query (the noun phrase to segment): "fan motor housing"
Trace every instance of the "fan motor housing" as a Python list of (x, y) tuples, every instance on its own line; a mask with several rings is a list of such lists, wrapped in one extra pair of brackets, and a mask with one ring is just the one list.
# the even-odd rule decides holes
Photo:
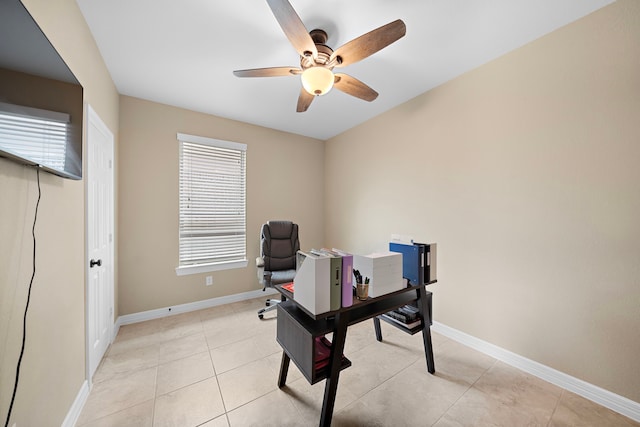
[[(316, 46), (318, 52), (318, 56), (315, 60), (311, 55), (305, 56), (301, 56), (301, 68), (306, 69), (313, 66), (320, 65), (325, 66), (329, 64), (331, 56), (334, 50), (325, 44), (328, 38), (327, 33), (321, 29), (314, 29), (309, 33)], [(330, 69), (333, 69), (331, 65)]]

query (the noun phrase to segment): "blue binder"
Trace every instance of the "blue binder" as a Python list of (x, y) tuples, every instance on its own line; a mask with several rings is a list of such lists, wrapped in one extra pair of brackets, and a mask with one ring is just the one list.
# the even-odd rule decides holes
[(389, 242), (389, 251), (398, 252), (402, 254), (403, 273), (403, 277), (409, 280), (411, 285), (418, 285), (424, 283), (425, 261), (425, 255), (426, 245), (422, 244), (405, 244), (393, 242)]

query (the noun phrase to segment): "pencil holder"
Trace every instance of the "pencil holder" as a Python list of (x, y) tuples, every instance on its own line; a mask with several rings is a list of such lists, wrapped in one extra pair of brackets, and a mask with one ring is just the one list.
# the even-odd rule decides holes
[(369, 288), (369, 284), (367, 283), (365, 284), (356, 284), (356, 296), (358, 300), (366, 300), (368, 297)]

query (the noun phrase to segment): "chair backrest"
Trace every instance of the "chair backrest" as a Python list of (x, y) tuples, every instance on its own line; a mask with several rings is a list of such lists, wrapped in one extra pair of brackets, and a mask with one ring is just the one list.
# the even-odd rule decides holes
[(262, 226), (261, 235), (261, 254), (265, 263), (264, 268), (268, 271), (275, 271), (296, 269), (296, 256), (297, 252), (300, 248), (298, 233), (298, 225), (288, 221), (270, 221)]

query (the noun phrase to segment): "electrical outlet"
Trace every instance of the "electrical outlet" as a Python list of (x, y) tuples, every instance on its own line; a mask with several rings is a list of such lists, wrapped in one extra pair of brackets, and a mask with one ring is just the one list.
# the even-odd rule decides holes
[(213, 283), (213, 277), (211, 276), (206, 276), (206, 283), (205, 281), (206, 286), (211, 286)]

